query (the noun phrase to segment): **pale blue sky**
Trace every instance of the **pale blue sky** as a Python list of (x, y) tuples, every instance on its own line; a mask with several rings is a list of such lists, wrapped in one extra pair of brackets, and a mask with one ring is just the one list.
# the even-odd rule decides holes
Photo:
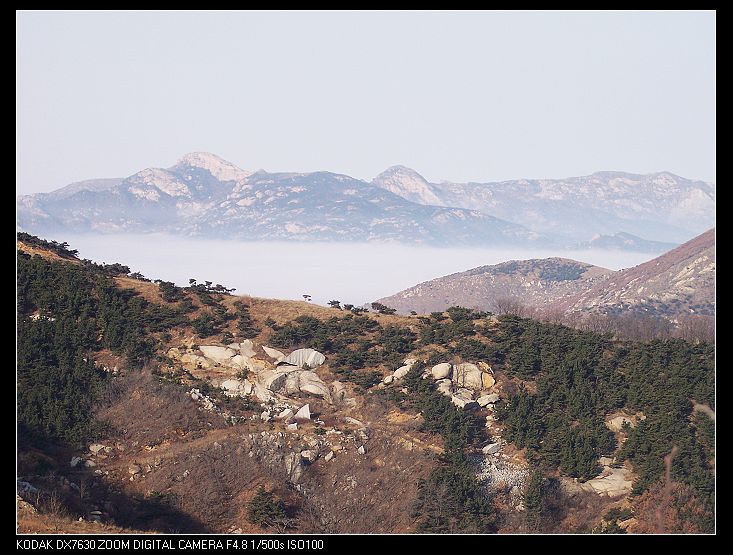
[(690, 178), (715, 181), (715, 44), (715, 12), (608, 12), (586, 13), (508, 12), (17, 12), (17, 193), (47, 191), (81, 179), (129, 175), (146, 167), (172, 165), (183, 153), (200, 150), (213, 152), (244, 168), (274, 171), (336, 171), (368, 180), (394, 163), (411, 166), (430, 180), (483, 181), (530, 177), (566, 177), (610, 169), (641, 173), (665, 170)]

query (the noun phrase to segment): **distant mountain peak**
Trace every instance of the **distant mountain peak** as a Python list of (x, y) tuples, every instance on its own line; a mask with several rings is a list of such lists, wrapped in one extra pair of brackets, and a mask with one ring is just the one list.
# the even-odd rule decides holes
[(416, 171), (403, 165), (396, 165), (388, 168), (373, 179), (372, 184), (389, 191), (411, 201), (426, 204), (442, 206), (445, 205), (432, 189), (431, 184), (421, 175)]
[(226, 160), (214, 154), (206, 152), (192, 152), (185, 155), (179, 159), (173, 168), (190, 167), (203, 169), (208, 171), (215, 177), (221, 181), (238, 181), (252, 175), (253, 171), (244, 170)]

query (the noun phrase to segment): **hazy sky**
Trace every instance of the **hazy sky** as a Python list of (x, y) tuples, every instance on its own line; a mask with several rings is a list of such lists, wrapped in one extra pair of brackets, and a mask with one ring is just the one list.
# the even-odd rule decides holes
[(715, 181), (715, 44), (715, 12), (600, 12), (594, 13), (416, 12), (251, 12), (17, 12), (17, 193), (47, 191), (81, 179), (129, 175), (143, 168), (171, 166), (183, 153), (200, 150), (213, 152), (244, 168), (277, 171), (329, 170), (368, 180), (394, 163), (411, 166), (430, 180), (483, 181), (530, 177), (564, 177), (604, 170), (647, 172), (666, 170), (686, 177)]

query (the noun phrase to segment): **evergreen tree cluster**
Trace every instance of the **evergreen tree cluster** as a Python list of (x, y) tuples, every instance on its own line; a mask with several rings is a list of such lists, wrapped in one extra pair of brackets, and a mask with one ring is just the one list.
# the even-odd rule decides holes
[(75, 264), (51, 261), (17, 251), (17, 327), (18, 424), (26, 433), (73, 443), (78, 443), (94, 435), (98, 425), (93, 419), (93, 409), (106, 380), (106, 374), (97, 369), (92, 358), (94, 352), (106, 348), (125, 357), (129, 368), (141, 367), (153, 357), (155, 345), (153, 333), (162, 332), (187, 323), (185, 315), (174, 308), (151, 304), (133, 291), (119, 288), (105, 269), (97, 265)]
[(692, 486), (709, 500), (713, 495), (714, 477), (709, 462), (712, 456), (711, 423), (703, 423), (704, 414), (692, 419), (692, 399), (714, 407), (714, 347), (705, 343), (695, 344), (677, 339), (646, 342), (613, 342), (606, 336), (510, 316), (502, 316), (495, 340), (506, 371), (517, 378), (534, 382), (537, 393), (530, 393), (522, 386), (499, 408), (498, 414), (505, 424), (505, 437), (520, 447), (528, 447), (542, 466), (586, 480), (598, 475), (598, 457), (612, 454), (616, 448), (614, 436), (604, 425), (604, 416), (619, 409), (643, 413), (645, 417), (635, 429), (627, 428), (628, 439), (620, 452), (620, 458), (630, 460), (638, 477), (633, 490), (640, 494), (659, 480), (664, 470), (664, 458), (676, 445), (680, 451), (673, 464), (673, 479)]
[(496, 530), (496, 513), (466, 454), (466, 449), (482, 439), (483, 429), (474, 412), (459, 409), (448, 399), (436, 391), (433, 382), (421, 378), (425, 366), (417, 362), (405, 377), (405, 385), (409, 393), (401, 401), (402, 407), (419, 410), (423, 416), (422, 431), (440, 434), (444, 441), (444, 453), (441, 458), (439, 467), (433, 471), (427, 480), (421, 480), (418, 484), (418, 494), (411, 515), (417, 522), (417, 531), (427, 533), (488, 533)]

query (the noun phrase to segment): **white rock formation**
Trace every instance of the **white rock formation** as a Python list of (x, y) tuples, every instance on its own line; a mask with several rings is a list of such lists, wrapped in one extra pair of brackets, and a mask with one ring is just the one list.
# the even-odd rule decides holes
[(299, 373), (299, 381), (298, 386), (300, 392), (308, 393), (330, 399), (330, 392), (328, 387), (315, 372), (309, 371), (303, 371)]
[(286, 422), (290, 421), (293, 418), (294, 414), (292, 409), (288, 408), (282, 411), (277, 415), (276, 419), (280, 420), (284, 420)]
[(309, 404), (305, 404), (296, 412), (293, 418), (296, 420), (305, 421), (309, 421), (311, 417), (310, 409)]
[(451, 379), (443, 379), (436, 382), (436, 390), (443, 395), (448, 396), (452, 396), (453, 391), (453, 387)]
[(251, 358), (255, 356), (256, 354), (253, 343), (251, 339), (246, 339), (239, 343), (239, 350), (241, 355)]
[(630, 493), (633, 485), (631, 473), (627, 468), (612, 468), (606, 467), (603, 472), (599, 476), (588, 481), (581, 485), (582, 489), (611, 497), (618, 497)]
[[(234, 396), (245, 395), (245, 382), (235, 379), (230, 379), (222, 382), (220, 388), (226, 391), (224, 393), (230, 396)], [(250, 393), (251, 391), (251, 383), (250, 385)]]
[(488, 389), (494, 385), (495, 381), (491, 373), (482, 371), (477, 365), (470, 363), (463, 363), (455, 366), (453, 372), (453, 380), (458, 387), (464, 387), (478, 391)]
[(250, 369), (250, 358), (242, 355), (238, 354), (234, 356), (225, 364), (236, 368), (241, 370)]
[(291, 353), (280, 362), (290, 364), (302, 369), (306, 364), (310, 368), (316, 368), (325, 362), (325, 356), (321, 353), (313, 349), (297, 349)]
[(441, 380), (450, 377), (452, 370), (452, 365), (449, 363), (441, 363), (432, 367), (431, 372), (432, 375), (435, 380)]
[(180, 362), (186, 367), (190, 369), (194, 368), (198, 368), (207, 369), (212, 367), (211, 361), (205, 357), (191, 353), (185, 353), (180, 356)]
[(277, 370), (266, 370), (258, 374), (258, 382), (262, 384), (266, 389), (274, 392), (278, 391), (284, 387), (289, 373)]
[(331, 394), (333, 402), (338, 403), (345, 401), (347, 397), (347, 392), (346, 388), (342, 382), (338, 381), (331, 382)]
[(452, 403), (461, 409), (468, 410), (472, 410), (478, 408), (479, 406), (477, 402), (454, 394), (451, 398)]
[(309, 450), (304, 450), (300, 452), (301, 458), (309, 464), (312, 464), (317, 459), (318, 455), (318, 451), (314, 449), (307, 449)]
[(219, 364), (229, 364), (232, 358), (239, 353), (227, 347), (208, 345), (201, 345), (199, 348), (205, 357)]
[(629, 417), (621, 416), (616, 417), (608, 420), (604, 423), (608, 428), (610, 430), (614, 432), (620, 432), (625, 424), (628, 423), (633, 429), (636, 425), (635, 419)]
[(404, 365), (396, 370), (393, 374), (393, 378), (394, 380), (398, 380), (404, 378), (409, 371), (410, 371), (412, 366), (410, 365)]
[(492, 394), (488, 395), (484, 395), (478, 398), (478, 402), (481, 407), (484, 407), (490, 404), (496, 403), (500, 398), (498, 394)]
[(262, 346), (262, 348), (267, 355), (272, 358), (275, 359), (275, 363), (282, 361), (285, 357), (284, 353), (272, 348), (266, 346)]

